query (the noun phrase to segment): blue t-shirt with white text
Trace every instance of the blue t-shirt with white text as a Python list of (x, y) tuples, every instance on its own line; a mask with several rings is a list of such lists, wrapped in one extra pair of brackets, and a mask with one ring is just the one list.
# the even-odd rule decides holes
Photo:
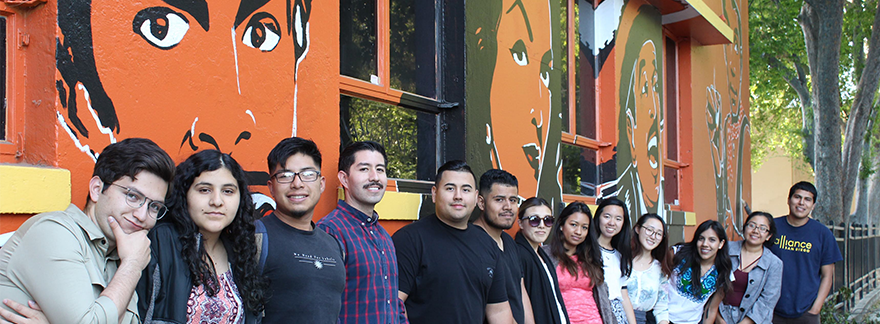
[(798, 318), (810, 309), (817, 296), (821, 280), (821, 266), (835, 263), (843, 259), (832, 232), (825, 226), (816, 220), (810, 219), (804, 226), (796, 227), (789, 224), (785, 216), (774, 219), (778, 231), (770, 250), (783, 261), (783, 272), (780, 298), (775, 307), (775, 313), (781, 317), (790, 318)]

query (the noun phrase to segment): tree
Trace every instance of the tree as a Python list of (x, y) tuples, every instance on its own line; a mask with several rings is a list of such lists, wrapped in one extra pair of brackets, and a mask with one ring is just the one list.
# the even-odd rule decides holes
[[(804, 140), (800, 144), (801, 154), (813, 168), (816, 175), (816, 183), (821, 193), (814, 215), (823, 220), (843, 221), (848, 218), (854, 191), (858, 177), (869, 123), (878, 108), (874, 101), (880, 82), (880, 32), (871, 32), (880, 29), (877, 0), (855, 0), (851, 2), (836, 0), (756, 0), (750, 3), (751, 53), (751, 63), (754, 100), (756, 143), (772, 143), (785, 134), (797, 133)], [(799, 109), (800, 129), (796, 131), (792, 121), (792, 107)], [(786, 148), (790, 153), (797, 144), (789, 142)]]

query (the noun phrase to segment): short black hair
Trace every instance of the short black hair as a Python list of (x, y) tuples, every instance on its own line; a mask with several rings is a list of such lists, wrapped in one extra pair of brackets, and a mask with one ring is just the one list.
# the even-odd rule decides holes
[(792, 197), (797, 190), (802, 190), (807, 191), (813, 194), (813, 202), (818, 201), (818, 193), (816, 188), (811, 182), (805, 181), (800, 181), (791, 187), (789, 192), (788, 199)]
[(338, 163), (338, 170), (348, 173), (348, 170), (355, 161), (355, 154), (361, 151), (372, 151), (379, 152), (382, 156), (387, 168), (387, 155), (383, 145), (373, 141), (358, 141), (345, 146), (341, 151)]
[(291, 137), (280, 141), (270, 152), (267, 158), (270, 177), (275, 168), (283, 165), (288, 159), (290, 157), (296, 154), (303, 154), (312, 158), (319, 170), (321, 169), (322, 159), (321, 154), (316, 144), (311, 140), (298, 137)]
[(515, 176), (505, 170), (497, 169), (490, 169), (483, 173), (480, 178), (479, 185), (479, 194), (484, 195), (488, 194), (494, 184), (499, 184), (509, 186), (518, 187), (518, 182)]
[(476, 182), (476, 178), (472, 170), (466, 162), (461, 160), (452, 160), (445, 163), (438, 169), (435, 180), (435, 186), (439, 186), (441, 178), (443, 173), (447, 171), (466, 172), (470, 173)]
[(108, 145), (98, 157), (93, 172), (93, 176), (98, 176), (104, 183), (102, 191), (107, 189), (112, 183), (125, 176), (135, 179), (135, 176), (144, 171), (154, 174), (170, 185), (173, 179), (175, 171), (175, 164), (167, 153), (151, 140), (143, 138), (128, 138), (116, 143)]

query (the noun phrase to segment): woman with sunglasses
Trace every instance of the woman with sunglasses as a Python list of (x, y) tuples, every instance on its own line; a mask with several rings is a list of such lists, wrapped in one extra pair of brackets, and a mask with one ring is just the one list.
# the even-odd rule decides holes
[(682, 324), (696, 324), (702, 321), (709, 323), (714, 322), (717, 314), (717, 309), (709, 306), (704, 317), (704, 308), (709, 299), (713, 297), (713, 303), (730, 289), (730, 273), (732, 269), (731, 263), (728, 253), (727, 238), (723, 227), (719, 222), (712, 220), (706, 220), (698, 226), (691, 241), (686, 243), (674, 246), (673, 270), (666, 287), (669, 298), (669, 319), (671, 323)]
[(632, 268), (630, 224), (627, 206), (620, 200), (615, 197), (610, 197), (605, 199), (601, 199), (597, 208), (595, 220), (590, 227), (590, 236), (596, 238), (598, 245), (598, 249), (601, 253), (604, 275), (604, 281), (608, 284), (609, 297), (614, 315), (618, 323), (623, 324), (630, 323), (635, 324), (636, 320), (626, 285), (627, 278), (630, 274)]
[(626, 283), (628, 293), (634, 312), (637, 324), (655, 323), (668, 324), (668, 296), (664, 288), (671, 271), (669, 264), (668, 239), (666, 233), (666, 224), (658, 214), (648, 213), (639, 218), (633, 228), (632, 249), (634, 256), (632, 262), (632, 271)]
[(743, 229), (744, 241), (730, 242), (729, 247), (729, 252), (732, 268), (736, 269), (733, 274), (732, 290), (726, 294), (719, 309), (720, 317), (716, 318), (716, 323), (739, 324), (768, 323), (772, 321), (775, 306), (780, 296), (783, 262), (769, 250), (776, 232), (775, 221), (769, 213), (756, 211), (751, 213), (747, 218)]
[(611, 324), (616, 322), (608, 297), (608, 286), (604, 283), (601, 256), (594, 238), (589, 235), (589, 228), (593, 214), (585, 203), (573, 202), (564, 208), (559, 217), (554, 223), (551, 231), (553, 235), (549, 244), (542, 247), (549, 255), (554, 266), (570, 323), (575, 324), (600, 323)]
[(268, 283), (258, 267), (252, 204), (244, 171), (230, 155), (214, 150), (206, 150), (194, 154), (179, 165), (167, 198), (169, 213), (149, 233), (152, 260), (144, 270), (137, 287), (139, 313), (145, 323), (257, 323), (267, 298)]
[(560, 324), (568, 323), (568, 318), (556, 275), (555, 269), (548, 254), (540, 247), (550, 234), (554, 219), (550, 205), (544, 198), (533, 197), (524, 201), (520, 206), (518, 215), (520, 231), (516, 234), (517, 252), (522, 263), (523, 277), (523, 282), (531, 303), (535, 323)]

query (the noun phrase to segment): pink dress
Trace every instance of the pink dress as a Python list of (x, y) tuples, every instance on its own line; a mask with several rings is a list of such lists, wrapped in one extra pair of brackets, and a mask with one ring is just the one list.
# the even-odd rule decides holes
[(200, 285), (192, 289), (190, 297), (187, 304), (187, 323), (192, 324), (196, 323), (203, 324), (237, 324), (244, 323), (244, 312), (243, 305), (241, 300), (230, 269), (230, 270), (218, 276), (218, 281), (219, 289), (214, 297), (210, 297), (204, 289), (204, 285)]
[(557, 265), (556, 270), (560, 289), (569, 317), (571, 324), (603, 323), (593, 296), (591, 281), (589, 277), (580, 270), (577, 279), (569, 273), (567, 269)]

